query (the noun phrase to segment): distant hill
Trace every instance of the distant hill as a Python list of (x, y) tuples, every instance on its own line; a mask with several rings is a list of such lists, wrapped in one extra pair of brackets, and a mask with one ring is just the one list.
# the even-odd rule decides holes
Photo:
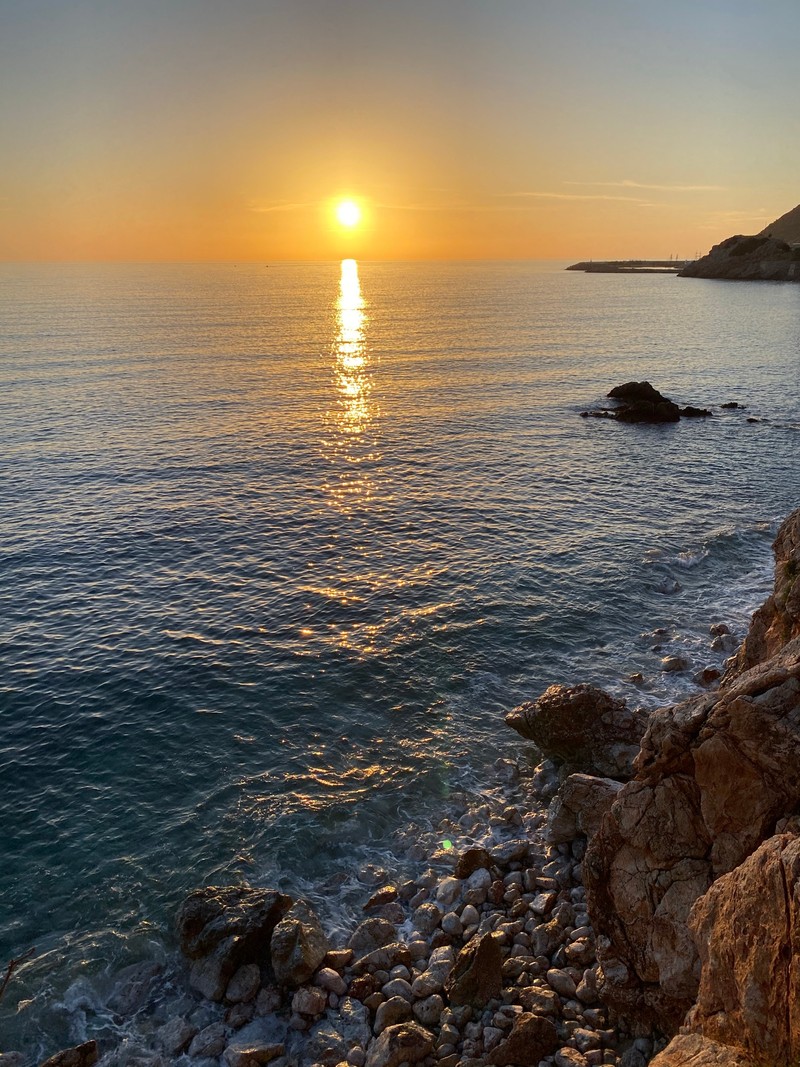
[(790, 244), (800, 244), (800, 204), (767, 226), (760, 232), (759, 236), (768, 236), (782, 240)]

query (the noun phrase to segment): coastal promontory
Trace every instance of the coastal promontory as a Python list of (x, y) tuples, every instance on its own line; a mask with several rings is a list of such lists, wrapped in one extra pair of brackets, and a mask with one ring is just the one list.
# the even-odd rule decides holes
[(712, 247), (708, 254), (687, 265), (679, 272), (679, 276), (742, 281), (762, 280), (767, 281), (800, 281), (800, 204), (755, 235), (734, 235)]

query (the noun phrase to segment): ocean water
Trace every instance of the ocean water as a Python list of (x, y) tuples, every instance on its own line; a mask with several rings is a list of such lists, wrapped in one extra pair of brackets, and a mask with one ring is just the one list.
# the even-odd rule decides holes
[[(36, 1058), (113, 1026), (103, 1005), (119, 968), (142, 959), (174, 959), (174, 913), (187, 892), (198, 885), (242, 880), (312, 894), (331, 928), (345, 928), (358, 912), (357, 868), (375, 862), (392, 874), (422, 855), (409, 842), (435, 840), (441, 820), (493, 802), (503, 759), (537, 758), (503, 723), (503, 712), (555, 682), (591, 681), (650, 708), (694, 692), (693, 673), (725, 659), (710, 647), (709, 625), (725, 621), (739, 638), (771, 585), (771, 542), (778, 524), (800, 501), (800, 286), (564, 273), (562, 264), (378, 264), (348, 262), (311, 265), (45, 265), (0, 267), (0, 841), (0, 964), (36, 946), (0, 1001), (0, 1045)], [(678, 402), (714, 407), (714, 418), (663, 426), (627, 426), (579, 417), (617, 383), (645, 378)], [(677, 652), (689, 658), (689, 671), (664, 674), (660, 658)], [(731, 399), (747, 409), (720, 410)]]

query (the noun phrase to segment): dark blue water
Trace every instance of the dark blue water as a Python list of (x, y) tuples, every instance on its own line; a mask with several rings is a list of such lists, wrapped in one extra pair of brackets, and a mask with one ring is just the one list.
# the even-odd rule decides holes
[[(403, 833), (444, 811), (456, 790), (489, 788), (494, 760), (520, 751), (501, 714), (554, 682), (592, 681), (650, 706), (693, 692), (692, 671), (722, 661), (710, 648), (709, 623), (724, 620), (740, 635), (771, 582), (770, 542), (778, 521), (800, 502), (800, 287), (582, 274), (540, 264), (392, 265), (347, 263), (299, 266), (6, 266), (0, 274), (0, 735), (3, 862), (0, 866), (0, 962), (36, 945), (36, 959), (20, 971), (0, 1007), (8, 1047), (51, 1052), (77, 1032), (64, 1000), (67, 991), (136, 958), (170, 951), (172, 917), (185, 892), (198, 884), (236, 880), (307, 887), (376, 856), (389, 864)], [(658, 427), (625, 426), (578, 417), (617, 383), (645, 378), (678, 402), (716, 407), (714, 419)], [(661, 656), (680, 650), (693, 667), (679, 676), (661, 673)], [(746, 411), (719, 410), (728, 399), (748, 405)]]

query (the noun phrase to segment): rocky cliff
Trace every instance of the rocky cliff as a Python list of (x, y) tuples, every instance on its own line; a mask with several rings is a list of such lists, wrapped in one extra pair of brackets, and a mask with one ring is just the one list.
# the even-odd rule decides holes
[(800, 281), (800, 249), (777, 237), (762, 234), (753, 236), (735, 235), (714, 246), (708, 254), (683, 268), (679, 273), (679, 277), (692, 277), (746, 281), (759, 280), (782, 281)]
[(633, 766), (634, 777), (618, 789), (587, 849), (584, 874), (590, 915), (598, 937), (598, 955), (604, 974), (603, 997), (628, 1017), (655, 1025), (674, 1039), (653, 1062), (653, 1067), (789, 1067), (800, 1060), (800, 818), (800, 780), (796, 773), (800, 759), (800, 509), (782, 525), (775, 543), (776, 565), (774, 593), (755, 616), (748, 636), (716, 690), (653, 714)]

